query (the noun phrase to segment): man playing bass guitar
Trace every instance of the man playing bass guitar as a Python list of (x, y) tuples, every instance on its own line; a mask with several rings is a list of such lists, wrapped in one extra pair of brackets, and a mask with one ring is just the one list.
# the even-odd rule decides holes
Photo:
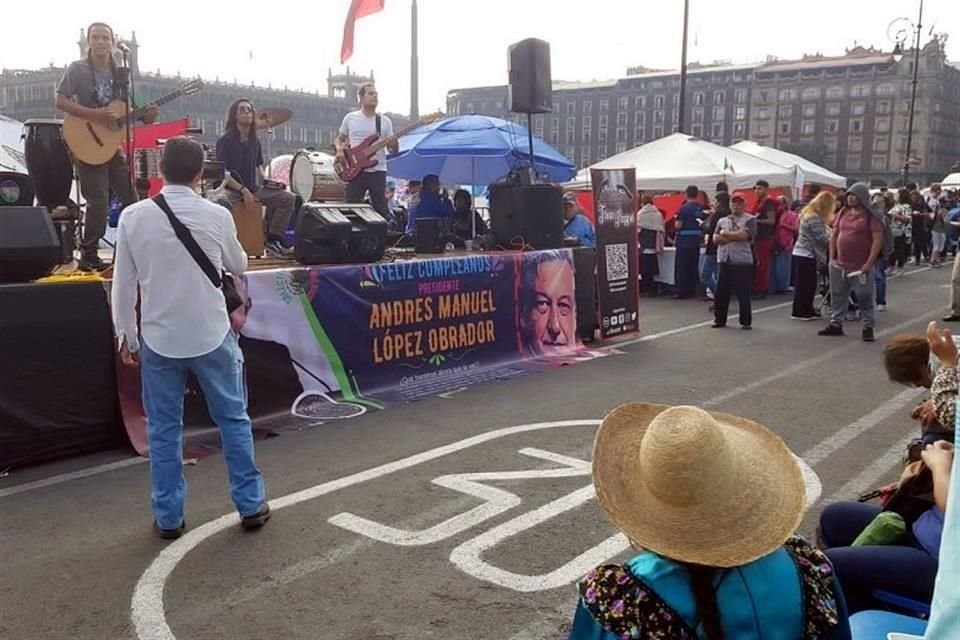
[[(108, 106), (114, 99), (122, 98), (117, 69), (112, 56), (115, 41), (112, 28), (103, 23), (97, 22), (90, 25), (87, 30), (88, 53), (86, 58), (72, 63), (66, 70), (57, 88), (56, 107), (69, 114), (97, 123), (109, 124), (124, 116)], [(107, 214), (111, 189), (125, 206), (135, 201), (125, 155), (119, 148), (110, 160), (101, 165), (90, 165), (77, 160), (76, 165), (82, 193), (87, 202), (79, 268), (86, 271), (101, 270), (106, 266), (98, 256), (97, 247), (106, 230)], [(147, 110), (143, 120), (147, 123), (154, 122), (158, 109), (153, 105)]]
[[(358, 93), (361, 109), (347, 114), (343, 119), (336, 142), (337, 159), (340, 163), (345, 161), (344, 149), (358, 145), (370, 136), (376, 134), (380, 139), (389, 138), (394, 135), (393, 124), (388, 116), (377, 114), (378, 94), (375, 85), (370, 82), (359, 86)], [(346, 184), (345, 198), (348, 203), (362, 203), (367, 192), (374, 209), (387, 220), (391, 219), (386, 200), (386, 153), (384, 149), (380, 149), (375, 156), (377, 163), (367, 168)], [(396, 153), (398, 149), (398, 141), (389, 139), (385, 147), (392, 153)]]

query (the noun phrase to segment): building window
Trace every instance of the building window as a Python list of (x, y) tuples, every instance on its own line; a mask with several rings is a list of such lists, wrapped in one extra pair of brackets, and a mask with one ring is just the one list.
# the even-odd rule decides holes
[(861, 154), (848, 154), (846, 160), (846, 170), (859, 170), (861, 167)]
[(874, 139), (873, 150), (877, 152), (885, 152), (889, 150), (889, 138), (884, 136), (885, 137), (878, 137)]
[[(552, 111), (556, 113), (559, 113), (560, 109), (560, 103), (556, 101), (555, 100), (552, 104)], [(472, 105), (468, 105), (468, 109), (472, 109)]]
[(876, 114), (881, 115), (889, 115), (892, 110), (892, 106), (890, 100), (881, 100), (876, 103)]
[(761, 104), (765, 104), (769, 102), (769, 96), (770, 92), (766, 90), (762, 90), (758, 92), (758, 98), (757, 102)]
[(607, 99), (604, 99), (600, 100), (600, 113), (602, 114), (606, 114), (609, 110), (609, 100)]
[(880, 133), (888, 133), (891, 128), (891, 122), (889, 118), (879, 118), (875, 120), (875, 132)]
[(655, 108), (660, 109), (664, 108), (665, 98), (663, 95), (657, 95), (659, 96), (655, 96), (655, 100), (654, 102)]
[(626, 110), (628, 106), (628, 97), (620, 97), (618, 100), (618, 109), (622, 111)]
[(627, 140), (627, 131), (626, 127), (618, 127), (616, 131), (617, 141), (622, 142)]
[(589, 144), (591, 140), (591, 131), (588, 129), (583, 129), (581, 135), (581, 143)]
[(866, 104), (863, 102), (856, 102), (852, 103), (850, 112), (852, 116), (861, 116), (865, 114), (866, 108)]
[(653, 127), (653, 138), (654, 140), (659, 139), (663, 137), (663, 126)]
[(814, 100), (819, 99), (821, 95), (821, 91), (820, 87), (807, 87), (802, 90), (801, 94), (802, 100)]
[(552, 145), (556, 146), (559, 142), (559, 134), (557, 130), (552, 130), (549, 137), (549, 141)]
[(705, 94), (702, 92), (696, 92), (694, 95), (694, 104), (698, 106), (702, 106), (705, 101)]
[(839, 129), (839, 120), (828, 120), (826, 123), (826, 132), (830, 134), (836, 134)]
[(720, 105), (725, 103), (725, 97), (726, 95), (724, 90), (714, 91), (713, 98), (713, 103), (716, 105)]
[(593, 103), (592, 100), (588, 100), (584, 102), (583, 102), (582, 106), (584, 115), (593, 113), (592, 112), (592, 107)]
[(584, 147), (581, 152), (581, 166), (586, 167), (591, 163), (590, 148), (588, 147)]
[(769, 108), (764, 107), (760, 107), (757, 111), (757, 120), (766, 120), (770, 118)]
[(734, 123), (734, 137), (739, 139), (745, 137), (745, 124), (741, 122), (736, 122), (738, 123)]
[(721, 106), (713, 107), (712, 114), (712, 120), (717, 121), (722, 121), (725, 117), (725, 108)]
[(872, 163), (871, 165), (873, 170), (883, 171), (887, 170), (887, 157), (884, 155), (874, 155), (872, 158)]
[(568, 101), (566, 104), (566, 114), (571, 115), (575, 113), (575, 107), (576, 103), (574, 102)]
[(817, 104), (804, 104), (803, 107), (803, 117), (808, 118), (812, 118), (816, 116), (817, 108)]
[(742, 106), (737, 106), (735, 109), (735, 120), (742, 121), (746, 119), (746, 107)]
[(859, 152), (863, 150), (863, 141), (862, 137), (858, 136), (851, 136), (848, 141), (847, 147), (848, 151)]
[(646, 117), (646, 113), (641, 111), (642, 112), (637, 112), (635, 116), (635, 123), (641, 125), (645, 124)]
[(607, 141), (607, 130), (606, 126), (602, 126), (598, 132), (598, 140), (601, 144), (605, 144)]
[(575, 127), (575, 117), (567, 117), (566, 120), (566, 129), (572, 131)]
[(768, 124), (759, 124), (756, 129), (758, 137), (759, 136), (765, 137), (770, 135), (770, 129)]
[(861, 84), (859, 85), (854, 85), (851, 89), (850, 93), (851, 97), (865, 97), (870, 95), (870, 85)]
[(677, 133), (679, 129), (678, 124), (674, 123), (671, 128), (671, 132), (673, 133)]
[(826, 93), (826, 97), (829, 99), (843, 98), (845, 94), (844, 86), (833, 86), (827, 88)]
[(617, 115), (617, 126), (625, 126), (627, 123), (628, 115), (624, 112), (619, 112)]
[(653, 114), (653, 121), (656, 123), (662, 123), (664, 120), (664, 114), (662, 110), (656, 110)]
[(566, 140), (567, 144), (573, 144), (575, 141), (575, 131), (571, 128), (566, 129)]
[(627, 151), (627, 144), (625, 143), (618, 143), (616, 146), (616, 153), (623, 153)]
[(735, 92), (735, 102), (738, 104), (742, 104), (746, 103), (747, 99), (747, 89), (737, 89)]
[(700, 107), (693, 109), (692, 118), (693, 122), (703, 122), (704, 113), (704, 109)]
[(724, 125), (720, 123), (713, 123), (711, 127), (711, 134), (713, 138), (722, 138), (724, 133)]
[(792, 101), (796, 99), (796, 90), (791, 88), (787, 88), (785, 89), (781, 89), (778, 97), (780, 102), (787, 102)]
[(828, 103), (826, 106), (826, 112), (827, 116), (839, 116), (841, 113), (841, 103)]
[(599, 125), (600, 127), (605, 129), (607, 127), (608, 123), (608, 116), (606, 115), (601, 115), (599, 121)]
[(694, 137), (703, 138), (703, 128), (702, 124), (693, 124), (692, 127), (691, 132)]
[(809, 120), (802, 121), (801, 130), (802, 135), (813, 135), (815, 132), (815, 121)]
[(854, 118), (850, 120), (850, 132), (855, 133), (861, 133), (863, 130), (863, 118)]
[(534, 131), (536, 136), (541, 137), (543, 136), (543, 122), (542, 118), (536, 118), (534, 125)]
[(824, 139), (824, 145), (827, 151), (836, 152), (838, 147), (838, 139), (835, 137), (828, 137)]
[(641, 143), (645, 141), (645, 127), (635, 127), (634, 132), (634, 142), (637, 144)]
[(634, 103), (635, 109), (642, 109), (646, 108), (646, 101), (645, 96), (636, 96), (634, 99)]
[(895, 94), (895, 86), (891, 83), (884, 83), (877, 86), (876, 95), (881, 96), (891, 96)]
[(778, 109), (779, 117), (782, 118), (788, 118), (792, 117), (792, 105), (780, 105)]
[(672, 97), (672, 103), (674, 106), (678, 106), (679, 102), (679, 94), (673, 94)]
[(791, 132), (791, 123), (788, 121), (782, 121), (784, 122), (779, 122), (778, 127), (779, 135), (789, 136)]

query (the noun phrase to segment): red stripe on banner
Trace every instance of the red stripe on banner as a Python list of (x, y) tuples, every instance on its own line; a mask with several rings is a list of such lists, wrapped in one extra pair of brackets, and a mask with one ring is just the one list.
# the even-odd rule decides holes
[(345, 63), (353, 54), (354, 40), (354, 29), (356, 20), (366, 16), (383, 10), (385, 0), (352, 0), (345, 22), (341, 52), (341, 64)]

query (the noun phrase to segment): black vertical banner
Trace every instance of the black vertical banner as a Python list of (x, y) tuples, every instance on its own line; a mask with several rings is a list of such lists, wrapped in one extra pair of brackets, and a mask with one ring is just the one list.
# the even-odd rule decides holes
[(629, 168), (608, 170), (591, 169), (596, 227), (598, 278), (598, 292), (601, 332), (601, 339), (639, 331), (638, 306), (638, 246), (636, 220), (636, 186), (635, 169)]

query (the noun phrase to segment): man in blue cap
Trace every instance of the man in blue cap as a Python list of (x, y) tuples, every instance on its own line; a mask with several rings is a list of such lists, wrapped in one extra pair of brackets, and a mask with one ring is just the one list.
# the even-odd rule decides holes
[(594, 247), (596, 243), (595, 231), (593, 225), (583, 213), (576, 199), (575, 195), (571, 192), (566, 192), (563, 197), (564, 219), (565, 219), (564, 236), (570, 238), (576, 238), (579, 242), (580, 246), (587, 247)]

